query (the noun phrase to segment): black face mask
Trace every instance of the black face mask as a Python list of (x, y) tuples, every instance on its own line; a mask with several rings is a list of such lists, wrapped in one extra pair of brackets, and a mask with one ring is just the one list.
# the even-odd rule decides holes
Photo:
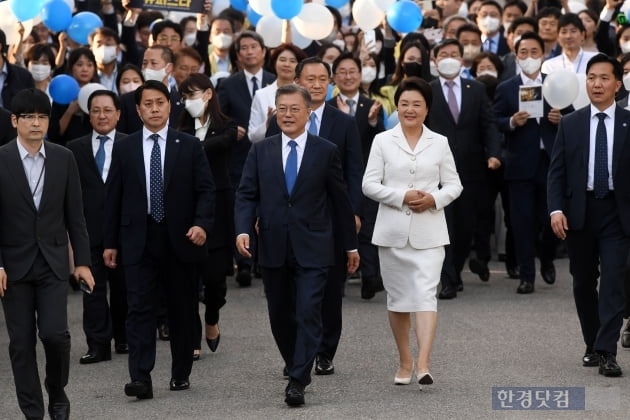
[(406, 62), (408, 63), (403, 63), (402, 67), (404, 74), (408, 77), (416, 76), (418, 77), (422, 77), (422, 64), (415, 62)]
[(437, 28), (438, 26), (438, 21), (435, 19), (431, 17), (428, 17), (423, 20), (421, 27), (424, 28)]

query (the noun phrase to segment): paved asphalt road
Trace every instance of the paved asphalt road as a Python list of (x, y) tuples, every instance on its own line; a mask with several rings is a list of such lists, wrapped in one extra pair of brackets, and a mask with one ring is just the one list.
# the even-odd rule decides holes
[[(519, 281), (507, 279), (502, 263), (491, 263), (492, 277), (486, 284), (469, 272), (462, 273), (466, 290), (455, 300), (439, 302), (437, 335), (432, 356), (432, 370), (436, 384), (421, 392), (416, 385), (394, 386), (392, 380), (397, 367), (397, 354), (388, 324), (384, 292), (369, 302), (361, 300), (359, 285), (347, 285), (344, 307), (344, 332), (335, 362), (336, 374), (326, 377), (315, 376), (306, 393), (306, 407), (289, 409), (282, 400), (285, 382), (281, 374), (283, 364), (271, 336), (261, 282), (256, 280), (251, 288), (239, 289), (230, 278), (227, 304), (221, 315), (222, 340), (216, 354), (204, 347), (201, 360), (195, 363), (189, 391), (173, 392), (168, 390), (170, 358), (168, 343), (158, 341), (158, 359), (153, 375), (155, 399), (139, 402), (124, 395), (123, 386), (128, 380), (126, 357), (114, 354), (112, 361), (93, 365), (79, 365), (78, 359), (86, 350), (81, 324), (81, 296), (77, 292), (69, 295), (69, 319), (72, 338), (70, 382), (67, 391), (72, 403), (71, 418), (76, 419), (347, 419), (624, 419), (630, 418), (630, 351), (619, 348), (618, 360), (626, 374), (620, 378), (605, 378), (597, 373), (597, 368), (581, 367), (584, 348), (572, 298), (567, 259), (557, 261), (558, 282), (550, 287), (538, 279), (534, 295), (518, 295), (514, 292)], [(500, 411), (492, 409), (492, 387), (579, 387), (585, 389), (585, 409), (574, 411)], [(8, 340), (3, 316), (0, 317), (0, 419), (22, 419), (17, 403), (8, 354)], [(43, 349), (38, 343), (41, 373), (43, 369)]]

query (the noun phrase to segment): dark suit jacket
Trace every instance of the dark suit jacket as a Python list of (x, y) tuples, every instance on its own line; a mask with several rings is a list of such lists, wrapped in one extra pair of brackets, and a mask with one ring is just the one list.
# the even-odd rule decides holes
[[(169, 129), (167, 137), (164, 164), (164, 204), (169, 240), (176, 257), (183, 262), (193, 262), (202, 260), (206, 254), (206, 247), (197, 247), (185, 235), (191, 226), (199, 226), (209, 233), (212, 227), (214, 210), (214, 184), (208, 163), (198, 139), (190, 135)], [(112, 154), (112, 161), (106, 185), (106, 226), (104, 247), (121, 250), (123, 263), (129, 265), (137, 264), (143, 255), (146, 240), (148, 207), (142, 139), (142, 131), (138, 131), (115, 143)]]
[[(364, 167), (362, 162), (363, 156), (361, 149), (360, 137), (356, 123), (352, 117), (329, 105), (325, 105), (320, 125), (319, 136), (337, 145), (342, 164), (344, 178), (346, 182), (355, 214), (360, 215), (361, 202), (363, 197), (361, 187)], [(279, 134), (280, 130), (277, 124), (276, 116), (272, 116), (266, 135), (268, 136)]]
[[(121, 106), (121, 111), (120, 118), (117, 125), (116, 130), (125, 133), (134, 133), (137, 131), (142, 130), (143, 124), (138, 114), (135, 101), (135, 92), (129, 92), (120, 96)], [(169, 121), (169, 126), (173, 128), (177, 125), (178, 119), (181, 111), (184, 110), (184, 102), (176, 89), (170, 89), (170, 103), (171, 107)]]
[[(104, 206), (105, 202), (105, 185), (98, 171), (94, 157), (92, 145), (92, 132), (88, 135), (71, 141), (66, 145), (73, 153), (77, 163), (81, 184), (83, 203), (83, 210), (87, 225), (91, 248), (102, 248), (105, 228), (104, 224), (105, 216)], [(117, 142), (126, 137), (127, 135), (117, 132), (113, 142)]]
[[(561, 210), (567, 218), (569, 230), (579, 230), (584, 228), (586, 208), (586, 190), (587, 186), (591, 115), (590, 105), (576, 111), (562, 118), (560, 122), (552, 156), (548, 177), (548, 203), (549, 211)], [(629, 135), (630, 117), (630, 112), (616, 106), (612, 159), (612, 175), (618, 214), (624, 233), (630, 236), (630, 176), (630, 139)]]
[(489, 105), (484, 85), (474, 80), (461, 79), (462, 87), (459, 120), (455, 122), (450, 111), (440, 83), (440, 79), (435, 79), (429, 83), (432, 88), (433, 98), (432, 105), (425, 123), (432, 130), (447, 137), (449, 142), (462, 183), (485, 181), (487, 166), (487, 158), (492, 157), (500, 158), (500, 134), (496, 126), (495, 118)]
[(357, 244), (353, 212), (343, 178), (339, 156), (335, 145), (319, 137), (309, 134), (296, 181), (291, 196), (287, 193), (282, 160), (282, 140), (280, 134), (268, 138), (264, 141), (253, 144), (248, 155), (236, 197), (235, 216), (236, 233), (251, 233), (257, 215), (259, 219), (259, 264), (263, 267), (276, 268), (284, 265), (287, 257), (287, 250), (290, 245), (298, 264), (303, 267), (321, 267), (332, 266), (336, 260), (334, 254), (333, 219), (345, 230), (337, 232), (346, 250), (357, 249)]
[[(501, 31), (500, 33), (497, 50), (496, 54), (500, 57), (502, 57), (507, 54), (510, 53), (510, 50), (505, 37), (503, 33)], [(482, 51), (486, 51), (485, 49)]]
[(499, 81), (502, 82), (508, 80), (516, 75), (517, 68), (518, 64), (516, 62), (516, 57), (514, 53), (510, 52), (502, 57), (501, 59), (504, 67), (502, 72), (499, 76)]
[(11, 122), (11, 112), (4, 108), (0, 106), (0, 145), (6, 144), (12, 140), (16, 138), (17, 134), (16, 130), (13, 126)]
[(1, 94), (3, 107), (11, 111), (11, 102), (16, 93), (24, 89), (34, 87), (34, 80), (29, 71), (25, 69), (6, 62), (6, 57), (5, 59), (7, 70), (7, 74), (4, 81)]
[(67, 279), (70, 272), (68, 253), (68, 236), (73, 247), (75, 265), (90, 266), (90, 249), (88, 235), (82, 210), (81, 190), (76, 163), (71, 152), (62, 147), (46, 141), (44, 145), (46, 155), (43, 191), (38, 211), (35, 207), (18, 149), (16, 139), (0, 148), (0, 266), (4, 266), (9, 281), (21, 280), (28, 272), (40, 250), (53, 272), (59, 279)]
[(498, 85), (493, 106), (499, 129), (504, 133), (506, 150), (504, 175), (506, 180), (521, 180), (534, 178), (540, 155), (540, 139), (542, 138), (545, 150), (550, 157), (557, 130), (557, 125), (553, 124), (548, 120), (547, 116), (551, 109), (548, 103), (544, 101), (544, 115), (538, 122), (533, 118), (528, 119), (525, 125), (521, 127), (516, 127), (513, 131), (510, 127), (510, 120), (513, 114), (519, 111), (519, 88), (522, 84), (522, 79), (519, 74)]

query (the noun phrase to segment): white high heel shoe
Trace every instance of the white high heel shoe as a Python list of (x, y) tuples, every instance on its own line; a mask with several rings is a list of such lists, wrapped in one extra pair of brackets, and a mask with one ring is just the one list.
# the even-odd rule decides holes
[(432, 375), (428, 372), (421, 373), (417, 372), (416, 373), (416, 377), (417, 377), (420, 390), (423, 390), (423, 385), (430, 385), (434, 383), (434, 381)]
[(401, 377), (395, 376), (394, 380), (394, 384), (399, 385), (409, 385), (413, 379), (414, 371), (415, 371), (414, 366), (413, 364), (412, 366), (411, 373), (409, 377)]

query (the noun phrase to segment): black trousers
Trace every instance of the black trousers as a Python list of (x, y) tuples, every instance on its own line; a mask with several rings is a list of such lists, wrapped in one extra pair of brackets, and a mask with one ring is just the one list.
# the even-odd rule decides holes
[(148, 218), (146, 246), (142, 257), (138, 264), (123, 266), (127, 283), (128, 314), (127, 319), (127, 335), (129, 350), (129, 370), (131, 379), (150, 382), (152, 370), (155, 364), (157, 315), (159, 304), (159, 284), (163, 285), (167, 297), (168, 319), (170, 330), (170, 344), (172, 359), (171, 375), (173, 379), (180, 380), (188, 379), (192, 368), (194, 343), (193, 334), (198, 315), (195, 313), (197, 296), (197, 264), (179, 261), (170, 245), (166, 223), (156, 224)]
[[(585, 224), (582, 230), (569, 230), (567, 234), (567, 243), (570, 261), (570, 271), (573, 277), (573, 292), (585, 344), (597, 351), (604, 351), (616, 354), (618, 340), (623, 322), (624, 302), (624, 286), (628, 256), (630, 249), (630, 238), (623, 233), (619, 219), (615, 200), (611, 193), (606, 199), (597, 199), (587, 193)], [(598, 276), (600, 278), (598, 294)]]
[[(219, 312), (226, 302), (227, 286), (226, 282), (227, 268), (228, 263), (231, 259), (231, 248), (226, 247), (209, 250), (208, 258), (201, 264), (200, 275), (205, 288), (204, 297), (205, 312), (204, 317), (205, 324), (214, 325), (218, 323), (220, 316)], [(198, 322), (195, 323), (195, 348), (200, 349), (202, 334), (205, 338), (205, 334), (201, 319), (198, 315)], [(197, 314), (199, 313), (197, 300)]]
[(362, 214), (363, 218), (361, 228), (358, 235), (360, 260), (360, 268), (362, 278), (376, 278), (380, 277), (380, 264), (378, 254), (378, 247), (372, 244), (372, 239), (376, 218), (378, 211), (378, 203), (365, 197), (363, 199)]
[(39, 252), (30, 270), (24, 278), (17, 280), (9, 279), (6, 292), (2, 300), (7, 329), (10, 341), (9, 350), (19, 406), (26, 417), (43, 418), (45, 413), (36, 355), (36, 333), (42, 342), (46, 356), (45, 379), (51, 401), (59, 402), (68, 401), (63, 390), (68, 383), (70, 348), (71, 343), (67, 320), (67, 279), (61, 279), (55, 276), (42, 254)]
[[(125, 281), (122, 268), (111, 269), (105, 266), (103, 260), (103, 249), (99, 247), (91, 250), (92, 265), (91, 270), (95, 280), (95, 285), (91, 294), (83, 294), (83, 328), (86, 338), (88, 349), (92, 350), (105, 347), (109, 348), (113, 337), (116, 344), (123, 344), (127, 342), (125, 325), (127, 314), (127, 301)], [(108, 301), (108, 283), (109, 285), (109, 304)]]

